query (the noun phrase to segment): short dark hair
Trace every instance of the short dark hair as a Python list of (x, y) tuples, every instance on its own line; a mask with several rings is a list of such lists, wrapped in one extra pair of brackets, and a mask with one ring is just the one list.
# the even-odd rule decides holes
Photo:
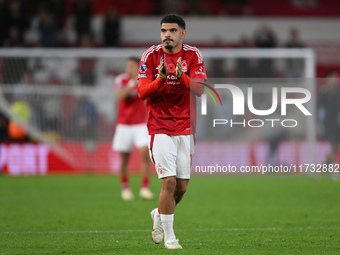
[(141, 60), (137, 57), (130, 57), (129, 56), (128, 61), (132, 60), (130, 61), (135, 61), (138, 65), (140, 61)]
[(163, 22), (164, 23), (174, 23), (178, 24), (178, 26), (185, 30), (186, 28), (186, 24), (183, 18), (178, 15), (174, 14), (169, 14), (162, 18), (162, 19), (160, 23), (162, 27)]

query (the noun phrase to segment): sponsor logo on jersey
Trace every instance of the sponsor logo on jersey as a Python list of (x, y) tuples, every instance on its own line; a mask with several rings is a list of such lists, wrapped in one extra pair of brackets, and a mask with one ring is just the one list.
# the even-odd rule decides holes
[[(167, 79), (173, 80), (177, 80), (178, 78), (177, 79), (176, 75), (172, 74), (170, 76), (170, 73), (167, 77)], [(156, 80), (160, 75), (159, 74), (155, 74), (154, 76)]]
[(147, 74), (140, 74), (139, 73), (138, 78), (147, 78)]
[(188, 69), (186, 60), (182, 60), (182, 72), (185, 73), (186, 73)]
[(168, 74), (167, 79), (176, 80), (177, 80), (177, 77), (174, 75), (169, 75)]
[(140, 67), (140, 71), (141, 73), (145, 73), (147, 70), (147, 68), (144, 62), (142, 62)]

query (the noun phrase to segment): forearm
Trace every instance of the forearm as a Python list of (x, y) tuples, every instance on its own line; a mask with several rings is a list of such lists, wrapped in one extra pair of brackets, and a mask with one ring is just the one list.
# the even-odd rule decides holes
[(200, 88), (204, 88), (204, 86), (197, 82), (204, 82), (204, 79), (191, 79), (184, 73), (183, 73), (180, 78), (179, 80), (182, 85), (183, 85), (193, 92), (195, 95), (200, 96), (202, 95), (204, 91)]
[(161, 86), (165, 83), (165, 80), (163, 80), (159, 77), (153, 81), (146, 79), (139, 79), (138, 86), (138, 96), (143, 100), (144, 100), (150, 96), (153, 93)]

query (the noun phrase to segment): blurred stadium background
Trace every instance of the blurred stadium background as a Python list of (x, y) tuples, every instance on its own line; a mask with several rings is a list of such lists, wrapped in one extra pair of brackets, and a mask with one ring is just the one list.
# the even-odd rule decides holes
[[(187, 37), (183, 42), (197, 46), (202, 52), (208, 76), (232, 81), (241, 78), (281, 79), (285, 78), (302, 79), (323, 78), (327, 70), (340, 70), (340, 2), (336, 0), (286, 0), (273, 3), (268, 0), (142, 0), (138, 1), (80, 0), (0, 0), (0, 129), (0, 172), (11, 175), (42, 175), (59, 172), (70, 173), (117, 173), (119, 165), (119, 155), (111, 149), (111, 141), (115, 130), (116, 106), (116, 96), (113, 85), (114, 77), (124, 71), (125, 61), (129, 56), (140, 56), (150, 45), (159, 43), (159, 23), (162, 15), (173, 12), (183, 15), (187, 23)], [(320, 163), (330, 147), (311, 125), (304, 124), (302, 131), (284, 137), (254, 137), (244, 142), (236, 141), (234, 132), (222, 134), (223, 139), (229, 143), (230, 160), (238, 159), (237, 164), (258, 164), (269, 152), (268, 141), (278, 145), (279, 157), (286, 163), (300, 164), (307, 157), (318, 156), (316, 162)], [(201, 131), (202, 146), (197, 149), (199, 164), (203, 164), (214, 157), (216, 163), (226, 155), (217, 153), (220, 149), (214, 140), (221, 140), (220, 133), (208, 140)], [(313, 97), (311, 102), (314, 108), (322, 81), (312, 84)], [(132, 158), (129, 168), (133, 171), (139, 170), (139, 159), (137, 153)], [(260, 103), (269, 96), (260, 92), (257, 99)], [(312, 154), (305, 156), (308, 144), (315, 148)], [(26, 132), (17, 126), (12, 122), (19, 122)], [(299, 55), (293, 56), (296, 48), (300, 49)]]

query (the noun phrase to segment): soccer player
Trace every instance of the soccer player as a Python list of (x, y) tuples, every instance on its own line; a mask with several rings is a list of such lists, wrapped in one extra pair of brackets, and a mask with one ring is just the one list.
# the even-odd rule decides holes
[(168, 249), (182, 249), (175, 236), (173, 226), (175, 206), (180, 202), (187, 189), (190, 177), (192, 156), (194, 151), (195, 117), (190, 120), (190, 111), (192, 116), (196, 116), (196, 96), (200, 96), (203, 92), (199, 87), (190, 85), (192, 78), (197, 78), (203, 81), (206, 77), (204, 65), (200, 51), (195, 47), (181, 43), (186, 35), (186, 23), (180, 16), (169, 14), (162, 19), (160, 35), (162, 44), (152, 46), (144, 52), (141, 59), (138, 76), (138, 93), (141, 99), (146, 100), (148, 118), (147, 122), (149, 134), (149, 154), (155, 166), (162, 185), (159, 197), (159, 206), (151, 212), (153, 222), (152, 239), (157, 244), (162, 242), (164, 233), (164, 247)]
[(138, 97), (137, 79), (139, 60), (140, 59), (132, 57), (127, 60), (126, 67), (126, 72), (117, 76), (114, 82), (115, 87), (119, 98), (117, 124), (113, 142), (113, 147), (115, 150), (120, 152), (121, 158), (120, 174), (121, 186), (122, 189), (121, 194), (123, 200), (132, 200), (134, 197), (129, 185), (127, 166), (131, 150), (134, 144), (138, 148), (141, 156), (142, 182), (140, 192), (140, 197), (150, 200), (154, 197), (153, 193), (150, 191), (149, 186), (150, 170), (148, 150), (148, 134), (146, 124), (146, 111), (144, 102)]

